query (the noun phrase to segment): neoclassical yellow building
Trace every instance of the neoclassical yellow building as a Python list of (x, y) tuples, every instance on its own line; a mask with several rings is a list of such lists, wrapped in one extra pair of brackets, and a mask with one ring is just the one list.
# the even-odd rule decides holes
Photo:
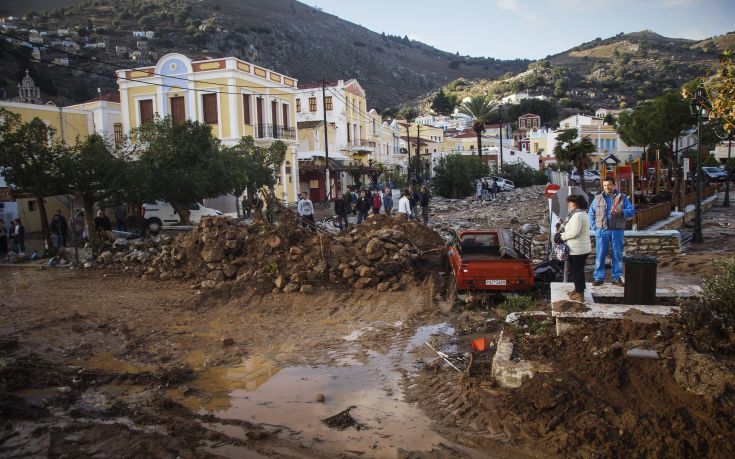
[[(295, 94), (297, 90), (297, 80), (285, 75), (233, 57), (199, 60), (193, 60), (181, 54), (173, 53), (161, 57), (155, 66), (116, 71), (120, 92), (123, 130), (126, 134), (158, 115), (162, 117), (169, 116), (179, 120), (190, 119), (211, 125), (213, 134), (221, 140), (224, 145), (234, 145), (244, 136), (252, 136), (258, 144), (265, 146), (277, 140), (283, 141), (288, 147), (286, 160), (277, 173), (278, 183), (276, 187), (277, 196), (287, 202), (295, 202), (298, 188), (298, 172)], [(231, 198), (212, 203), (226, 213), (235, 201)]]

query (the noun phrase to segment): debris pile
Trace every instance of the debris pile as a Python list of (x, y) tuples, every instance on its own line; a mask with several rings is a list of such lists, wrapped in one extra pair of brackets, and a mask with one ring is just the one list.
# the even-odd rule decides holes
[(99, 258), (101, 263), (112, 264), (117, 261), (135, 269), (144, 276), (161, 279), (183, 279), (197, 281), (196, 286), (205, 289), (219, 288), (233, 281), (239, 284), (254, 286), (261, 291), (311, 293), (316, 286), (329, 284), (342, 285), (357, 289), (374, 288), (380, 291), (394, 291), (412, 281), (446, 269), (445, 244), (440, 235), (424, 225), (411, 221), (379, 215), (370, 216), (366, 222), (336, 236), (321, 233), (305, 227), (293, 215), (285, 214), (275, 226), (261, 221), (248, 226), (223, 217), (207, 217), (189, 232), (163, 242), (160, 247), (145, 247), (146, 242), (134, 243), (134, 247), (118, 254), (102, 254)]

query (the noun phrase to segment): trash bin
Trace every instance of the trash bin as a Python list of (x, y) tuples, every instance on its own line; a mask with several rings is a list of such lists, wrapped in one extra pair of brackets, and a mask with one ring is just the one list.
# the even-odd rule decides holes
[(644, 255), (623, 256), (625, 282), (624, 287), (624, 303), (632, 305), (655, 305), (656, 299), (656, 289), (657, 267), (658, 261), (656, 257)]

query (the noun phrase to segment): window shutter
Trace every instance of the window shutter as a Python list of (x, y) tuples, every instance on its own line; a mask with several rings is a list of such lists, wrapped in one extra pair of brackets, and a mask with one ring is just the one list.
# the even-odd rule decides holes
[(289, 127), (289, 105), (283, 103), (282, 108), (282, 124), (284, 128), (288, 129)]
[(212, 125), (218, 124), (217, 103), (216, 94), (206, 94), (202, 96), (203, 112), (204, 123)]
[(147, 100), (139, 100), (140, 123), (142, 124), (147, 123), (153, 121), (154, 117), (153, 106), (153, 101), (149, 99)]
[(171, 106), (171, 110), (172, 118), (174, 122), (184, 122), (186, 119), (185, 102), (184, 97), (180, 96), (181, 97), (174, 97), (170, 99)]
[(244, 122), (247, 126), (252, 124), (251, 117), (250, 98), (250, 95), (244, 93), (243, 98), (243, 104)]

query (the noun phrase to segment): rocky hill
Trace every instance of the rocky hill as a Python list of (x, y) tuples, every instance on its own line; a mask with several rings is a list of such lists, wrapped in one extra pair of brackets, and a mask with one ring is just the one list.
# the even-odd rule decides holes
[[(499, 79), (457, 80), (445, 86), (445, 91), (461, 100), (466, 97), (482, 94), (488, 94), (497, 99), (513, 93), (528, 92), (533, 95), (543, 95), (558, 108), (559, 116), (575, 111), (589, 111), (600, 107), (615, 108), (633, 106), (640, 101), (660, 95), (665, 90), (678, 88), (685, 82), (710, 74), (722, 51), (735, 48), (735, 32), (699, 41), (663, 37), (650, 30), (626, 34), (621, 34), (604, 40), (599, 38), (566, 51), (529, 64), (523, 72), (505, 75)], [(421, 102), (422, 111), (428, 108), (432, 94), (428, 94)]]
[[(377, 33), (294, 0), (216, 0), (203, 2), (194, 0), (96, 0), (73, 3), (54, 11), (25, 11), (24, 19), (17, 21), (21, 28), (54, 31), (65, 27), (78, 34), (76, 41), (82, 45), (81, 54), (128, 68), (170, 52), (181, 52), (194, 57), (231, 55), (257, 63), (306, 81), (356, 77), (367, 91), (369, 107), (383, 108), (402, 104), (456, 78), (496, 78), (508, 72), (516, 73), (525, 69), (530, 61), (524, 60), (503, 61), (490, 58), (461, 57), (406, 38)], [(95, 95), (97, 87), (112, 89), (115, 81), (103, 76), (84, 76), (84, 84), (69, 70), (50, 68), (46, 64), (33, 66), (45, 95), (60, 102), (78, 101)], [(12, 97), (15, 85), (29, 64), (30, 48), (16, 48), (4, 42), (1, 50), (5, 69), (0, 72), (0, 84)], [(147, 44), (148, 50), (133, 63), (128, 54), (115, 53), (115, 46), (126, 46), (131, 50), (136, 50), (137, 42), (132, 36), (132, 30), (153, 30), (157, 36)], [(114, 67), (71, 57), (68, 65), (112, 76)], [(105, 49), (84, 49), (84, 43), (101, 41), (108, 43)], [(43, 52), (42, 60), (50, 60), (60, 56)]]

